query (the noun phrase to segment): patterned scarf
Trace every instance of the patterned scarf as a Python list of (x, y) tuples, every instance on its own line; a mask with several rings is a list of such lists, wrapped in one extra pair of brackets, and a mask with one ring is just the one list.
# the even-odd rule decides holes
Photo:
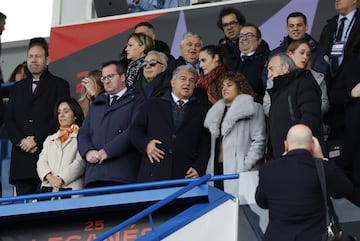
[(60, 127), (58, 133), (59, 133), (58, 137), (62, 144), (64, 144), (69, 138), (71, 134), (72, 133), (73, 133), (77, 134), (79, 129), (78, 125), (74, 124), (69, 127)]
[(139, 72), (141, 72), (142, 68), (142, 65), (144, 61), (144, 57), (142, 57), (140, 58), (130, 62), (127, 69), (126, 74), (126, 83), (128, 87), (132, 87), (134, 83), (137, 79)]
[(221, 64), (216, 67), (206, 75), (202, 74), (198, 80), (196, 85), (202, 88), (207, 91), (208, 98), (211, 103), (213, 104), (218, 100), (220, 99), (220, 95), (218, 89), (219, 80), (223, 73), (224, 74), (227, 70), (227, 68), (223, 65)]

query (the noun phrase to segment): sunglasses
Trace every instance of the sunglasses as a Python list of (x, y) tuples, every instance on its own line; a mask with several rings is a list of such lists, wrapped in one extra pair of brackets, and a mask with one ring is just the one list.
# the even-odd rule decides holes
[(153, 59), (149, 61), (146, 61), (146, 60), (142, 63), (142, 67), (147, 67), (145, 66), (150, 65), (152, 67), (156, 66), (156, 64), (164, 65), (164, 64), (154, 59)]

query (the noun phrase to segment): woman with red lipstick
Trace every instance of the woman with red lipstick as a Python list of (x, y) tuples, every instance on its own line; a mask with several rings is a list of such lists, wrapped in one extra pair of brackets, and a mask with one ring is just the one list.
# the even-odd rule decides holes
[(42, 182), (41, 187), (41, 192), (56, 192), (64, 190), (71, 190), (83, 188), (83, 183), (85, 168), (85, 162), (81, 157), (78, 151), (77, 138), (78, 131), (84, 119), (83, 112), (79, 104), (75, 99), (68, 97), (59, 100), (55, 106), (55, 116), (59, 125), (59, 130), (55, 133), (47, 137), (45, 141), (37, 163), (37, 172)]

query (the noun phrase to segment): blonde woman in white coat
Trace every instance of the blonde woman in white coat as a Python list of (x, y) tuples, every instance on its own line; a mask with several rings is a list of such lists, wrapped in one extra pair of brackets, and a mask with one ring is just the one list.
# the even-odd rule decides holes
[[(221, 77), (220, 84), (221, 94), (222, 98), (212, 106), (208, 112), (203, 125), (210, 130), (211, 136), (211, 153), (206, 172), (215, 175), (240, 173), (252, 169), (256, 164), (258, 160), (262, 159), (265, 149), (265, 121), (262, 106), (254, 101), (253, 97), (255, 94), (242, 74), (238, 73), (228, 72)], [(237, 197), (239, 192), (238, 180), (226, 180), (228, 181), (215, 183), (215, 186)]]
[(64, 97), (63, 99), (59, 100), (55, 106), (55, 115), (59, 125), (59, 130), (55, 133), (47, 137), (45, 141), (37, 163), (37, 172), (42, 182), (41, 187), (41, 192), (56, 192), (64, 190), (74, 190), (83, 188), (83, 179), (86, 163), (81, 157), (78, 151), (77, 138), (77, 132), (84, 119), (84, 114), (79, 104), (76, 100), (69, 97)]

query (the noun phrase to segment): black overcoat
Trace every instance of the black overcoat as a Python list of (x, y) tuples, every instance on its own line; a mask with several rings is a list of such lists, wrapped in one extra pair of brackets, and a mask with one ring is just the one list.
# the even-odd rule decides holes
[[(17, 180), (31, 179), (38, 178), (36, 167), (38, 156), (42, 148), (42, 144), (47, 136), (57, 131), (58, 127), (58, 123), (55, 119), (54, 112), (54, 108), (57, 101), (60, 97), (66, 96), (70, 96), (69, 82), (53, 75), (47, 70), (41, 75), (39, 85), (35, 96), (32, 92), (32, 76), (17, 82), (11, 87), (8, 105), (6, 111), (6, 119), (5, 124), (8, 135), (13, 145), (11, 154), (10, 177), (9, 181), (12, 183)], [(32, 154), (24, 152), (19, 146), (20, 141), (27, 136), (34, 136), (38, 145), (38, 151)]]
[[(191, 167), (195, 168), (200, 175), (204, 175), (210, 153), (210, 135), (207, 129), (202, 126), (208, 109), (196, 98), (190, 98), (189, 102), (185, 104), (187, 109), (183, 121), (177, 129), (173, 122), (171, 102), (173, 101), (169, 91), (163, 97), (159, 98), (149, 99), (131, 127), (130, 134), (131, 140), (138, 150), (143, 153), (138, 177), (138, 181), (151, 181), (169, 179), (185, 178), (187, 170)], [(157, 146), (165, 152), (165, 158), (159, 162), (151, 163), (146, 154), (146, 147), (148, 142), (153, 139), (159, 140), (163, 143)]]

